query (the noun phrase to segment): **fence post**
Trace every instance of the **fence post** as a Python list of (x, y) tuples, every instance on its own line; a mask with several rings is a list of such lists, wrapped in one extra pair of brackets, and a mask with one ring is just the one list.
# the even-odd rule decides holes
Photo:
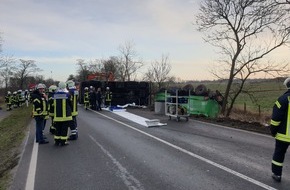
[(259, 104), (258, 106), (259, 118), (261, 115), (261, 106)]
[(244, 113), (246, 113), (246, 103), (244, 101)]

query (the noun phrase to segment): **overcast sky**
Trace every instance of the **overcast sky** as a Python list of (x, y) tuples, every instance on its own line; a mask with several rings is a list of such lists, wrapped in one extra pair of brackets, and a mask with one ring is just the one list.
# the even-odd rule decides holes
[(17, 58), (35, 60), (39, 68), (43, 70), (40, 74), (48, 78), (52, 76), (55, 80), (65, 81), (70, 74), (76, 74), (76, 59), (92, 60), (97, 59), (103, 59), (119, 55), (119, 46), (129, 41), (133, 42), (136, 51), (145, 64), (144, 71), (153, 61), (161, 59), (162, 54), (168, 54), (172, 68), (171, 74), (184, 80), (201, 80), (213, 78), (208, 71), (209, 66), (215, 61), (215, 54), (213, 48), (202, 40), (202, 35), (195, 30), (194, 24), (194, 16), (199, 6), (198, 0), (80, 0), (1, 0), (0, 9), (0, 30), (3, 41), (2, 53), (12, 55)]

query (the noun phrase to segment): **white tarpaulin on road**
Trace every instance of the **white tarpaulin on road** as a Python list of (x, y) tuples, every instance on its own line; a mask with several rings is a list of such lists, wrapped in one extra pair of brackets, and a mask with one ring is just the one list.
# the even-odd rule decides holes
[(161, 126), (168, 125), (165, 123), (160, 123), (159, 120), (155, 119), (151, 120), (134, 114), (128, 112), (124, 109), (117, 109), (112, 111), (113, 113), (125, 118), (141, 125), (147, 127)]

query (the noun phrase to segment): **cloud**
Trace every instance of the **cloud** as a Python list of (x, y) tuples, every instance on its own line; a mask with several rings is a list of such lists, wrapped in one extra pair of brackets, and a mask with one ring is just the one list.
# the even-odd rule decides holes
[[(209, 73), (205, 70), (207, 67), (207, 63), (214, 61), (217, 56), (214, 51), (213, 47), (203, 42), (201, 34), (195, 31), (193, 26), (194, 14), (197, 11), (199, 0), (149, 0), (145, 1), (127, 0), (51, 0), (1, 0), (0, 13), (0, 30), (3, 34), (3, 51), (18, 57), (36, 60), (37, 64), (45, 70), (43, 73), (48, 76), (52, 73), (62, 78), (75, 73), (75, 59), (82, 58), (87, 60), (92, 59), (106, 58), (119, 55), (118, 47), (128, 41), (133, 41), (135, 45), (135, 49), (140, 57), (148, 64), (152, 61), (160, 59), (162, 54), (168, 54), (173, 66), (172, 71), (179, 76), (205, 77)], [(282, 55), (281, 51), (278, 56)]]

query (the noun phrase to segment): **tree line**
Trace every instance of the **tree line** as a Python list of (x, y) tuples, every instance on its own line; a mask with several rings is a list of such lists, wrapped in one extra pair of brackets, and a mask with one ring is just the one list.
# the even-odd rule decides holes
[[(199, 11), (195, 13), (194, 19), (194, 27), (204, 35), (205, 42), (210, 44), (218, 51), (219, 59), (214, 62), (211, 73), (216, 79), (227, 82), (225, 93), (223, 91), (224, 99), (221, 111), (225, 116), (229, 116), (236, 100), (246, 86), (246, 81), (259, 73), (264, 73), (264, 77), (285, 77), (289, 75), (290, 67), (288, 62), (278, 62), (275, 60), (270, 60), (267, 56), (278, 50), (282, 47), (289, 45), (290, 33), (290, 4), (289, 0), (200, 0)], [(75, 60), (78, 67), (76, 75), (70, 75), (69, 79), (73, 78), (79, 81), (84, 81), (88, 75), (97, 72), (112, 73), (117, 81), (126, 81), (135, 80), (138, 72), (144, 65), (143, 61), (139, 59), (132, 43), (128, 42), (119, 47), (120, 56), (113, 56), (107, 59), (101, 60), (87, 61), (84, 59)], [(26, 80), (37, 68), (34, 60), (20, 60), (19, 64), (16, 68), (8, 66), (11, 62), (11, 57), (5, 57), (0, 59), (0, 78), (7, 88), (8, 83), (16, 79), (18, 87), (22, 87)], [(162, 55), (161, 60), (157, 61), (153, 61), (147, 71), (143, 73), (143, 80), (150, 81), (159, 89), (170, 82), (174, 82), (175, 77), (170, 75), (171, 67), (168, 55)], [(29, 69), (24, 69), (27, 65)]]
[[(73, 80), (77, 82), (87, 81), (90, 74), (101, 73), (107, 74), (105, 80), (109, 81), (109, 72), (113, 75), (115, 81), (133, 81), (137, 80), (137, 74), (144, 65), (143, 61), (139, 58), (132, 42), (127, 42), (123, 45), (120, 45), (119, 49), (120, 53), (120, 56), (112, 56), (107, 59), (97, 59), (93, 60), (77, 59), (75, 64), (77, 65), (76, 75), (70, 74), (66, 80)], [(0, 48), (0, 86), (4, 87), (6, 92), (9, 90), (27, 89), (29, 84), (43, 83), (49, 85), (58, 83), (51, 78), (46, 79), (38, 73), (42, 71), (40, 68), (38, 68), (35, 60), (31, 60), (17, 59), (11, 56), (1, 54), (2, 50)], [(159, 89), (163, 87), (170, 81), (174, 80), (174, 77), (170, 76), (171, 66), (169, 56), (163, 54), (160, 61), (157, 60), (153, 61), (147, 71), (142, 75), (140, 80), (150, 81), (152, 84), (156, 84), (156, 89)]]

